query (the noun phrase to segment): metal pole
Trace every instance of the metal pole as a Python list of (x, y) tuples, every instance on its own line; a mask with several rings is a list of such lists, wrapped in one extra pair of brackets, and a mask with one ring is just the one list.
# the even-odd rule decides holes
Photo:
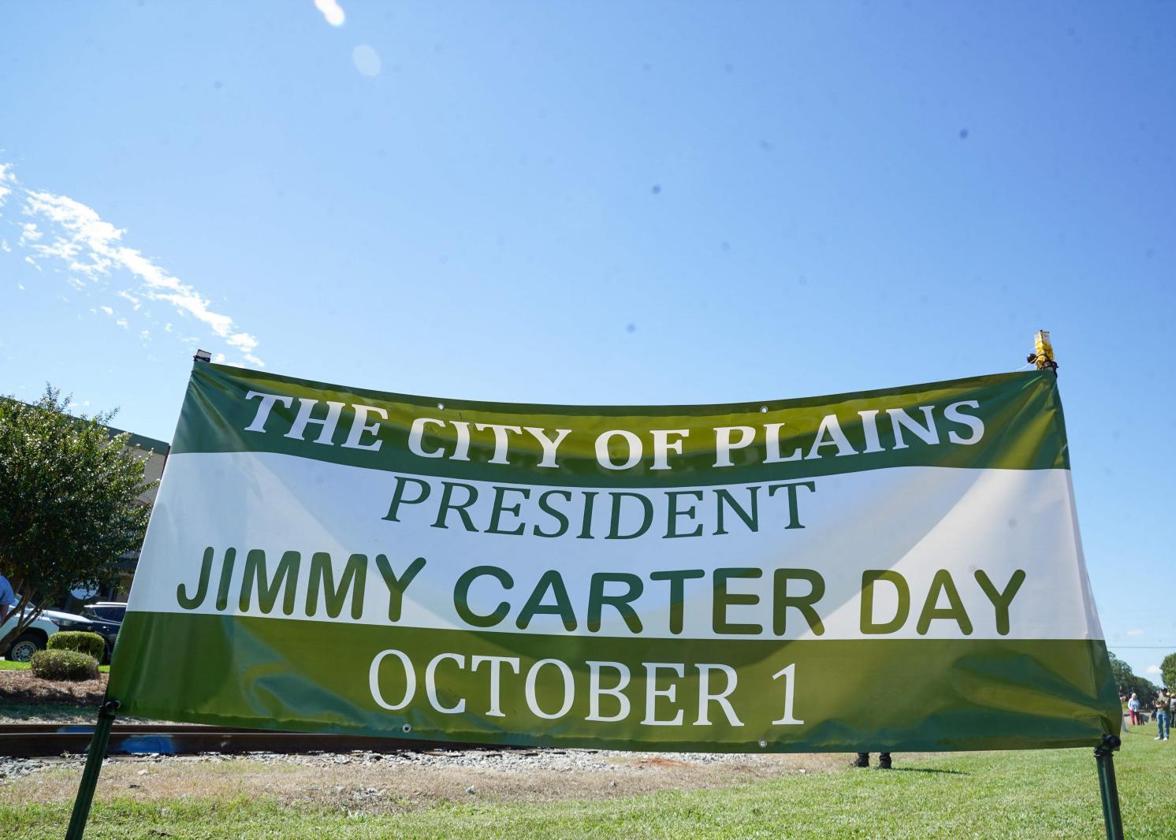
[(1118, 737), (1111, 735), (1104, 735), (1102, 744), (1094, 750), (1098, 771), (1103, 814), (1107, 840), (1124, 840), (1123, 827), (1112, 753), (1120, 747), (1121, 742)]
[[(1113, 753), (1121, 747), (1121, 741), (1119, 737), (1112, 735), (1104, 735), (1101, 744), (1094, 749), (1099, 779), (1102, 809), (1107, 840), (1123, 840), (1123, 829), (1119, 798), (1113, 761)], [(1036, 365), (1039, 370), (1051, 370), (1056, 374), (1058, 366), (1050, 338), (1049, 330), (1039, 330), (1035, 336), (1035, 351), (1027, 356), (1027, 361)]]
[(87, 753), (87, 758), (66, 836), (66, 840), (82, 840), (102, 764), (105, 757), (112, 726), (120, 703), (116, 700), (106, 700), (100, 708), (97, 723)]

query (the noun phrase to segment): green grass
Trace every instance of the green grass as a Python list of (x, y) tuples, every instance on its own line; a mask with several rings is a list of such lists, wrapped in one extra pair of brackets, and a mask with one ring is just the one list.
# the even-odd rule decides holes
[[(119, 798), (96, 801), (86, 838), (288, 838), (329, 836), (333, 838), (438, 837), (523, 840), (527, 838), (634, 837), (669, 838), (953, 838), (1099, 838), (1103, 830), (1096, 771), (1091, 749), (1076, 750), (938, 755), (913, 761), (898, 755), (896, 771), (856, 770), (791, 775), (768, 782), (711, 790), (662, 793), (603, 801), (567, 801), (538, 804), (442, 804), (399, 815), (365, 815), (305, 806), (284, 806), (265, 798), (218, 801), (201, 798), (197, 789), (187, 798), (147, 804)], [(1116, 761), (1127, 837), (1176, 838), (1176, 813), (1170, 795), (1176, 748), (1153, 741), (1151, 729), (1141, 728), (1127, 736)], [(68, 820), (69, 804), (60, 802), (46, 805), (0, 805), (0, 833), (6, 838), (60, 837)]]
[[(24, 662), (10, 661), (6, 659), (0, 659), (0, 671), (5, 671), (26, 670), (30, 667), (30, 663)], [(99, 665), (99, 671), (103, 673), (109, 673), (110, 665)]]

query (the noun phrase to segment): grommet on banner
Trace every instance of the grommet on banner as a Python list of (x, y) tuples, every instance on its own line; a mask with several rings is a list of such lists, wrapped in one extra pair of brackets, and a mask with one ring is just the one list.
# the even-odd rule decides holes
[(193, 357), (194, 361), (198, 362), (211, 363), (211, 352), (202, 349), (198, 349)]

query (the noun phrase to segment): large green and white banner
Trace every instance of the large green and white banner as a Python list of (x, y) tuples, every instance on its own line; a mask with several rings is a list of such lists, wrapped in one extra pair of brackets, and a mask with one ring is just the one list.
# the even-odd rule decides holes
[(661, 407), (580, 407), (486, 403), (379, 393), (208, 364), (195, 365), (138, 568), (109, 686), (127, 714), (251, 727), (331, 731), (462, 742), (731, 751), (941, 750), (1095, 745), (1120, 727), (1119, 705), (1079, 543), (1061, 404), (1052, 372), (1013, 373), (852, 394), (747, 404)]

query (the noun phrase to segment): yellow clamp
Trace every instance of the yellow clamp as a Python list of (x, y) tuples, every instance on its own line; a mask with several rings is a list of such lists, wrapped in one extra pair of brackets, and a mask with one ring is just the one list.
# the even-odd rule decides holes
[(1057, 365), (1048, 330), (1038, 330), (1035, 336), (1035, 352), (1028, 357), (1028, 361), (1034, 363), (1038, 369), (1056, 369)]

